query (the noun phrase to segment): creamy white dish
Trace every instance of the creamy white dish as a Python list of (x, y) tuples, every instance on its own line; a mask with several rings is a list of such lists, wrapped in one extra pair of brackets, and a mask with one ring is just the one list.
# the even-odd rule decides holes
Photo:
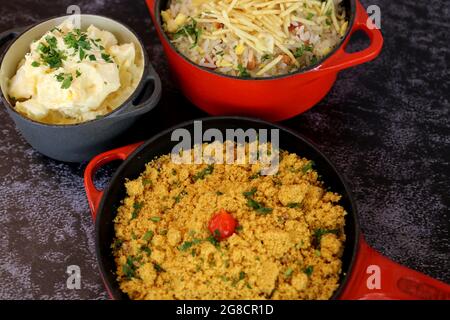
[(119, 44), (115, 36), (110, 32), (99, 29), (91, 24), (85, 32), (75, 28), (72, 22), (68, 19), (60, 25), (47, 32), (44, 36), (30, 45), (30, 51), (20, 63), (16, 73), (9, 81), (8, 94), (17, 111), (27, 117), (36, 121), (53, 124), (67, 124), (85, 122), (106, 115), (121, 105), (135, 90), (142, 76), (143, 70), (143, 63), (142, 54), (133, 43)]

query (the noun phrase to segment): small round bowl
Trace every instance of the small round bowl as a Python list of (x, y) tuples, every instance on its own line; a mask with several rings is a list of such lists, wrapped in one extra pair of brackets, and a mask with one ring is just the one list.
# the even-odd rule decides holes
[[(38, 39), (49, 30), (65, 21), (70, 16), (63, 16), (46, 20), (30, 27), (5, 31), (0, 34), (0, 47), (7, 42), (13, 40), (5, 51), (0, 63), (0, 96), (8, 113), (14, 121), (19, 131), (30, 144), (34, 148), (44, 155), (57, 160), (69, 162), (81, 162), (89, 160), (95, 155), (114, 146), (114, 139), (124, 132), (136, 121), (138, 117), (150, 111), (158, 103), (161, 96), (161, 83), (159, 77), (150, 63), (141, 40), (130, 28), (118, 22), (106, 17), (94, 15), (80, 15), (81, 29), (85, 29), (92, 24), (101, 29), (112, 32), (120, 43), (133, 43), (141, 59), (143, 72), (139, 83), (135, 90), (125, 102), (110, 113), (100, 118), (76, 124), (55, 125), (38, 122), (30, 119), (16, 111), (8, 95), (8, 82), (15, 74), (19, 63), (29, 51), (29, 47), (33, 40)], [(152, 90), (151, 94), (146, 94), (148, 90)]]
[[(177, 50), (170, 41), (163, 29), (160, 11), (167, 8), (167, 0), (146, 0), (153, 21), (164, 48), (173, 75), (184, 95), (194, 104), (211, 115), (234, 115), (251, 116), (273, 121), (280, 121), (290, 118), (306, 111), (319, 102), (329, 91), (335, 82), (338, 72), (344, 69), (364, 63), (377, 57), (382, 48), (383, 40), (380, 30), (373, 27), (363, 6), (356, 0), (343, 0), (349, 19), (349, 25), (346, 33), (340, 44), (324, 58), (315, 64), (286, 75), (282, 75), (264, 78), (242, 78), (221, 74), (195, 64)], [(370, 45), (360, 52), (346, 53), (345, 48), (353, 34), (360, 30), (367, 34), (370, 40)]]

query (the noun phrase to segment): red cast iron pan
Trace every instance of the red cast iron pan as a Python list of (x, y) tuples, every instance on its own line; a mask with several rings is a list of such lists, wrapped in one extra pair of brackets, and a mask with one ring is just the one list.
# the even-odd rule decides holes
[[(331, 298), (336, 299), (450, 299), (450, 286), (420, 273), (402, 266), (381, 255), (368, 246), (360, 231), (357, 215), (357, 210), (348, 186), (333, 164), (310, 141), (286, 128), (263, 121), (239, 117), (218, 117), (202, 119), (203, 132), (212, 127), (224, 133), (226, 129), (279, 129), (280, 148), (301, 155), (315, 162), (315, 167), (321, 175), (326, 186), (343, 196), (340, 202), (347, 212), (345, 231), (347, 238), (343, 255), (343, 270), (339, 288)], [(178, 142), (170, 140), (173, 129), (184, 128), (193, 135), (193, 121), (189, 121), (160, 133), (146, 142), (127, 146), (97, 155), (88, 165), (84, 174), (86, 192), (95, 225), (96, 239), (96, 253), (102, 277), (111, 299), (127, 299), (127, 297), (119, 288), (114, 271), (116, 267), (111, 250), (114, 235), (113, 220), (121, 201), (126, 195), (124, 185), (125, 179), (135, 179), (144, 171), (146, 163), (158, 156), (169, 153)], [(114, 160), (123, 160), (105, 191), (98, 190), (93, 183), (93, 177), (99, 168)], [(380, 288), (373, 288), (371, 277), (374, 268), (380, 272)]]
[[(160, 12), (167, 8), (167, 0), (146, 0), (155, 28), (162, 43), (173, 76), (184, 95), (195, 105), (211, 115), (232, 115), (251, 116), (273, 121), (280, 121), (294, 116), (306, 111), (316, 104), (329, 92), (335, 81), (339, 71), (367, 62), (376, 58), (381, 51), (383, 44), (383, 38), (381, 32), (372, 25), (364, 8), (358, 0), (344, 0), (343, 4), (349, 17), (349, 25), (346, 33), (341, 43), (324, 58), (311, 66), (286, 75), (263, 78), (242, 78), (220, 74), (210, 69), (196, 65), (176, 50), (163, 30)], [(371, 44), (365, 49), (358, 52), (348, 53), (345, 49), (351, 37), (357, 31), (363, 31), (368, 37)]]

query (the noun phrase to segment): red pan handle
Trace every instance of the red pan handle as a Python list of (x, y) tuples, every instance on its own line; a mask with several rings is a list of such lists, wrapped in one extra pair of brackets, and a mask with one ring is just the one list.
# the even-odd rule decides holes
[(155, 18), (155, 0), (146, 0), (147, 5), (149, 9), (151, 15), (154, 20)]
[[(371, 23), (365, 9), (358, 0), (356, 2), (356, 14), (354, 23), (346, 42), (339, 50), (326, 60), (322, 65), (318, 67), (317, 71), (324, 72), (335, 72), (370, 61), (377, 57), (381, 51), (383, 44), (383, 38), (380, 30), (375, 27), (372, 29), (367, 25)], [(361, 29), (369, 37), (370, 45), (365, 49), (361, 51), (353, 53), (348, 53), (345, 51), (346, 45), (353, 34)]]
[(383, 256), (370, 247), (361, 235), (359, 248), (352, 273), (340, 298), (343, 299), (365, 299), (382, 300), (386, 299), (405, 300), (450, 300), (450, 285), (444, 283), (413, 270), (400, 265)]
[(94, 184), (93, 179), (95, 174), (100, 168), (106, 164), (115, 160), (124, 160), (144, 142), (139, 142), (134, 144), (133, 144), (105, 152), (93, 158), (88, 164), (85, 170), (84, 175), (84, 184), (88, 201), (90, 207), (92, 218), (95, 221), (98, 206), (103, 195), (103, 191), (97, 189)]

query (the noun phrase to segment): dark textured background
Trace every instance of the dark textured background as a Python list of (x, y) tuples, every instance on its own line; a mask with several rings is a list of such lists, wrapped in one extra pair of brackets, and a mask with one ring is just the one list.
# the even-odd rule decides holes
[[(449, 168), (450, 152), (448, 64), (450, 60), (449, 39), (449, 6), (447, 1), (365, 0), (363, 5), (378, 4), (382, 10), (382, 29), (385, 39), (385, 46), (379, 58), (373, 62), (342, 72), (335, 86), (327, 97), (312, 110), (284, 123), (316, 142), (348, 178), (359, 207), (362, 228), (369, 244), (392, 259), (450, 284)], [(16, 131), (12, 122), (2, 106), (0, 113), (0, 299), (107, 299), (97, 268), (94, 247), (94, 231), (83, 187), (82, 175), (85, 166), (56, 162), (35, 152)], [(83, 12), (109, 16), (132, 26), (143, 39), (151, 59), (162, 78), (164, 89), (162, 101), (156, 109), (142, 119), (120, 143), (127, 143), (145, 139), (164, 128), (181, 121), (205, 115), (187, 102), (171, 83), (163, 53), (143, 1), (117, 0), (49, 1), (43, 2), (20, 0), (10, 1), (0, 0), (0, 32), (10, 28), (28, 25), (49, 17), (64, 14), (68, 4), (78, 4)], [(82, 274), (82, 290), (66, 290), (66, 267), (72, 264), (80, 265)], [(99, 183), (104, 184), (112, 171), (112, 167), (99, 173)], [(361, 47), (363, 41), (357, 41), (355, 45)]]

